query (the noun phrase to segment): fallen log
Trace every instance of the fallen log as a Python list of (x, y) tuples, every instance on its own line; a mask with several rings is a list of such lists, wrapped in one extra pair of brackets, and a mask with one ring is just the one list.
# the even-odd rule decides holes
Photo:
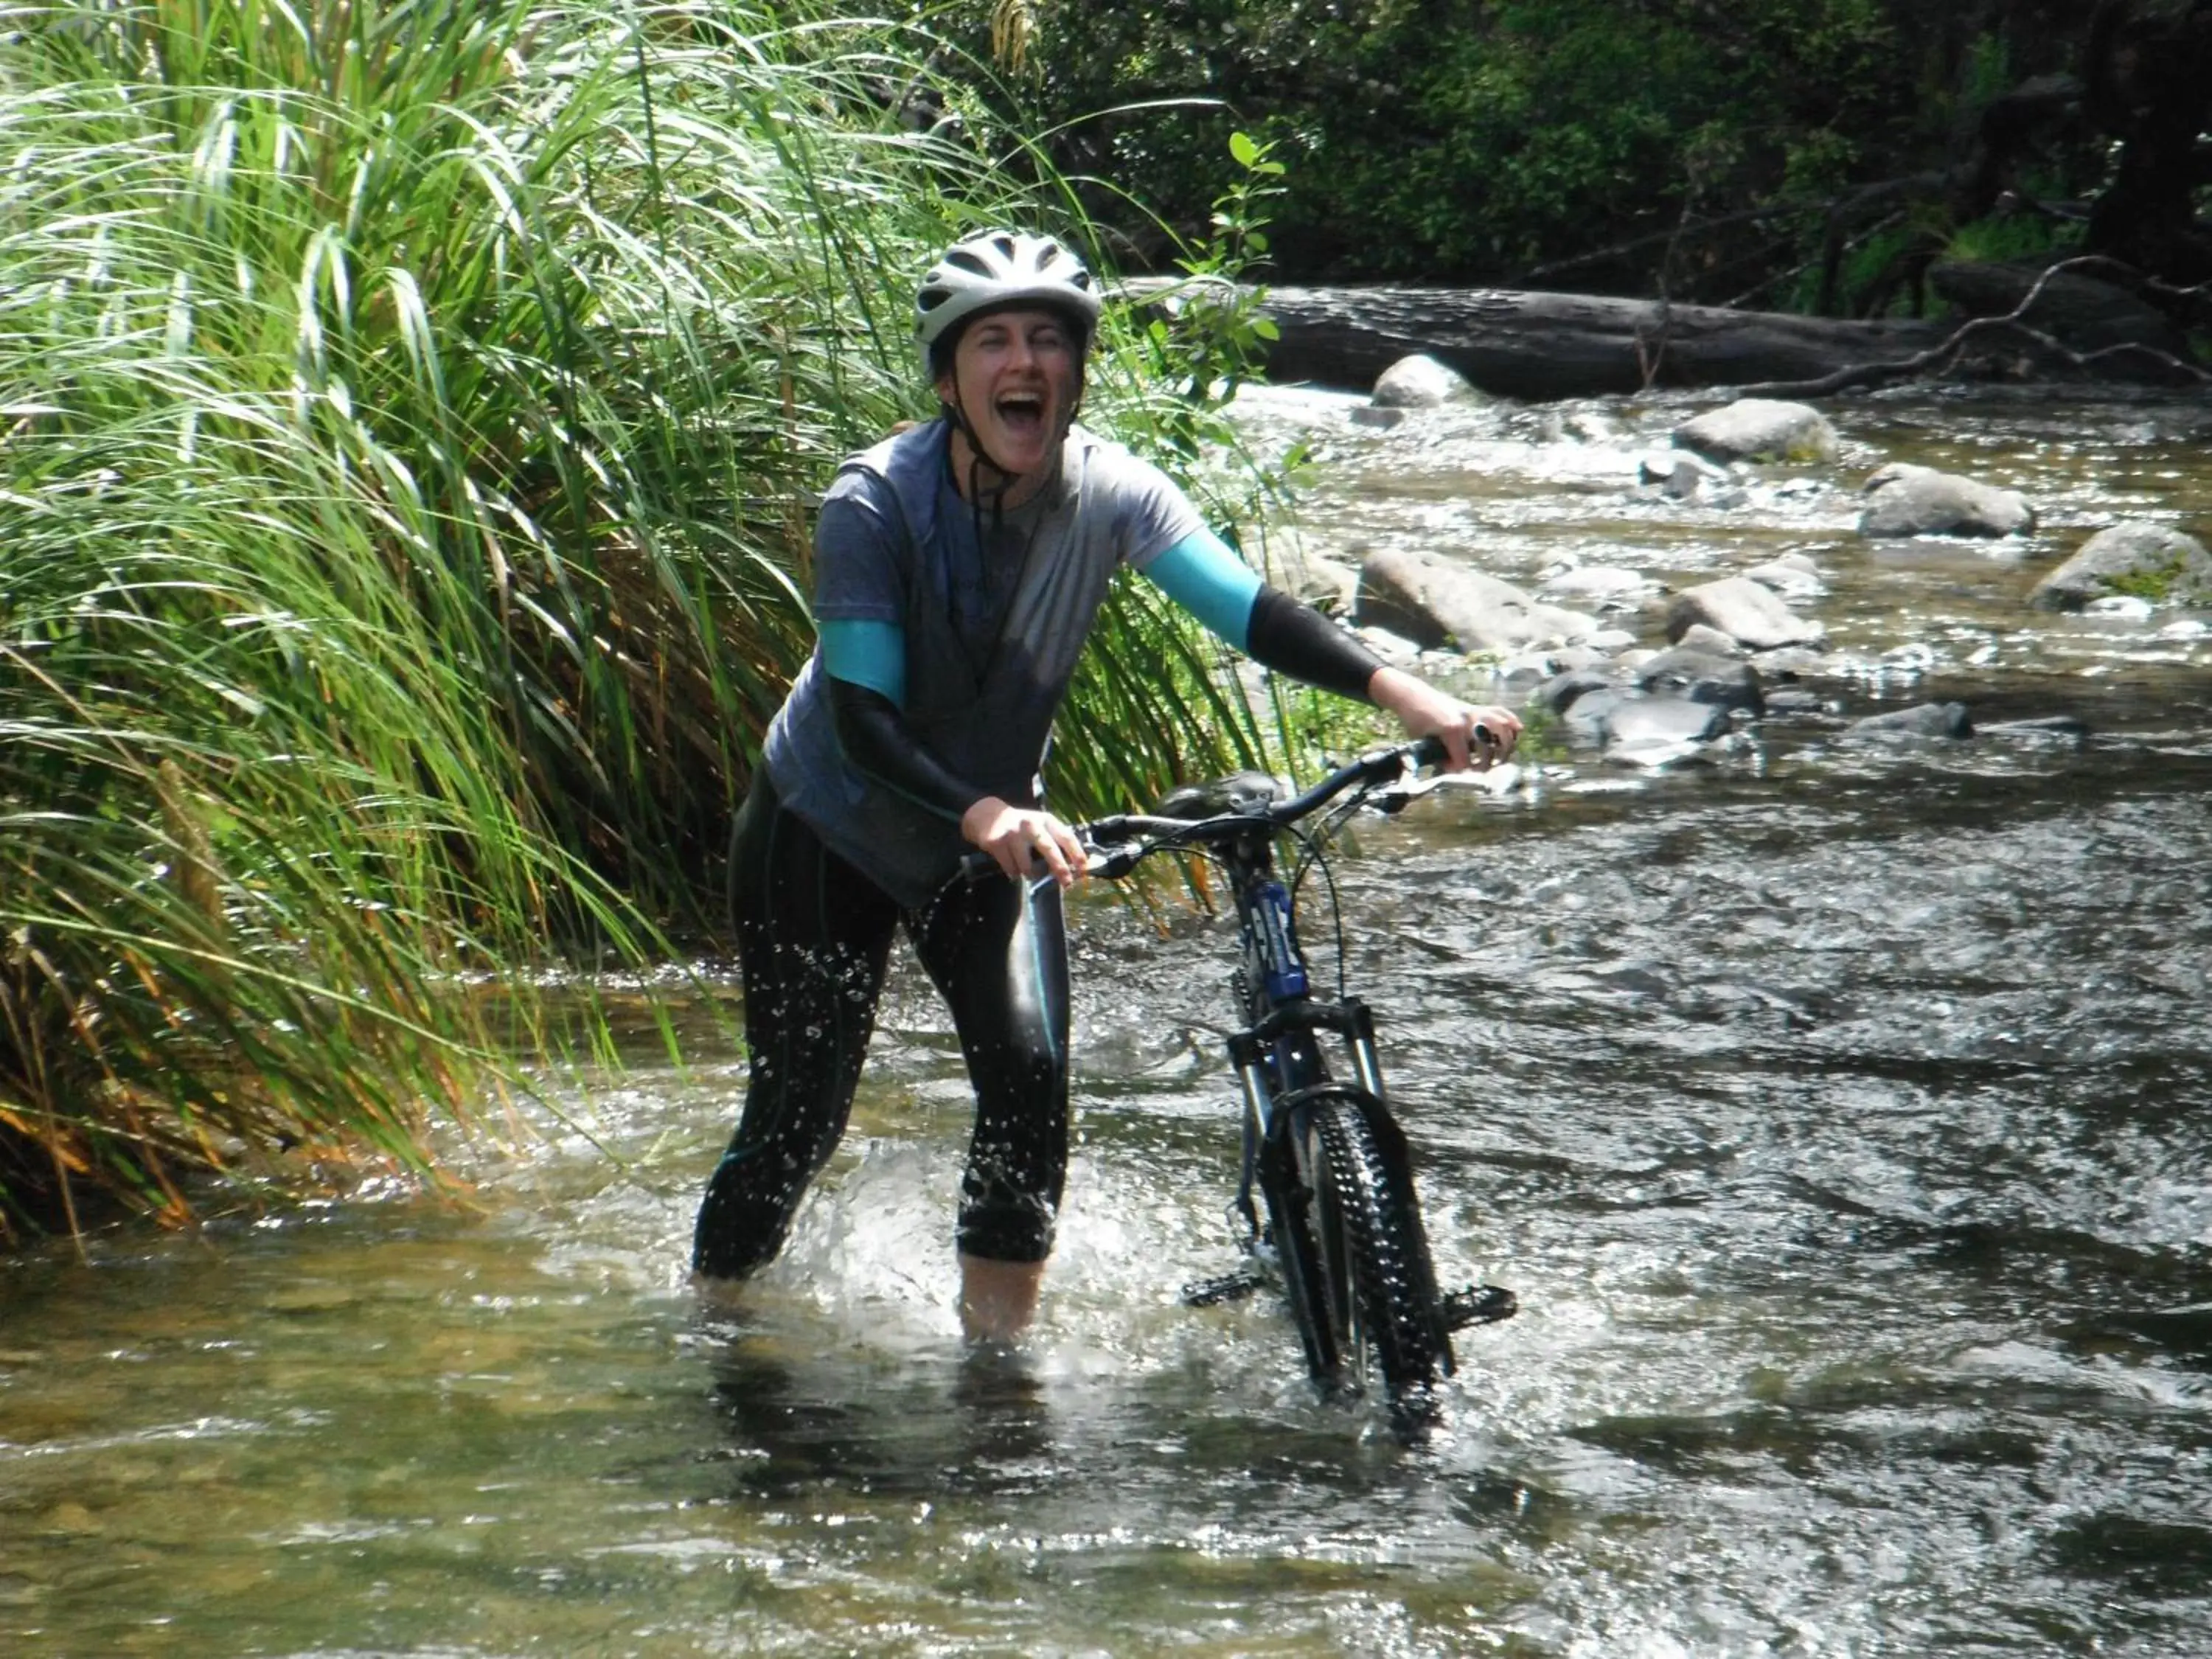
[(1937, 261), (1928, 270), (1930, 287), (1966, 317), (2013, 316), (2083, 353), (2131, 343), (2179, 358), (2191, 350), (2186, 336), (2158, 308), (2119, 285), (2078, 273), (2080, 269), (2112, 268), (2111, 262), (2069, 260), (2053, 274), (2049, 260), (2020, 263)]
[(1857, 365), (1912, 356), (1937, 346), (1952, 332), (1949, 325), (1911, 320), (1860, 321), (1547, 292), (1387, 287), (1277, 287), (1267, 289), (1263, 308), (1280, 333), (1267, 360), (1269, 379), (1364, 391), (1390, 363), (1415, 352), (1437, 356), (1486, 392), (1534, 401), (1638, 391), (1652, 386), (1711, 387), (1818, 380)]

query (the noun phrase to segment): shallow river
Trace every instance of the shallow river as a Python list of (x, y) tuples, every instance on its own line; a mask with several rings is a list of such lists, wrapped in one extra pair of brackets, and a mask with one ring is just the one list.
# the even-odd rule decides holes
[[(739, 1072), (722, 1048), (680, 1077), (649, 1060), (525, 1153), (466, 1152), (475, 1191), (459, 1206), (393, 1192), (172, 1238), (130, 1233), (0, 1265), (0, 1650), (11, 1654), (2212, 1655), (2212, 641), (2184, 627), (2038, 617), (2020, 596), (2095, 522), (2135, 512), (2212, 528), (2211, 416), (2198, 404), (1856, 399), (1833, 409), (1851, 448), (1839, 468), (1753, 481), (1738, 507), (1680, 506), (1635, 491), (1635, 457), (1681, 412), (1654, 404), (1422, 416), (1388, 434), (1352, 429), (1341, 400), (1273, 393), (1250, 412), (1262, 441), (1317, 434), (1328, 470), (1310, 520), (1322, 549), (1412, 540), (1531, 583), (1566, 558), (1630, 566), (1677, 585), (1797, 550), (1819, 562), (1838, 672), (1811, 682), (1821, 704), (1697, 761), (1634, 772), (1557, 756), (1515, 794), (1443, 792), (1368, 830), (1340, 871), (1353, 981), (1376, 1004), (1445, 1278), (1512, 1285), (1522, 1316), (1463, 1336), (1444, 1423), (1419, 1446), (1311, 1395), (1274, 1308), (1185, 1309), (1178, 1286), (1228, 1267), (1234, 1125), (1215, 1034), (1226, 1016), (1222, 929), (1087, 902), (1077, 923), (1079, 1149), (1042, 1328), (1020, 1361), (971, 1361), (957, 1341), (947, 1229), (967, 1114), (957, 1049), (917, 974), (894, 984), (847, 1148), (741, 1317), (702, 1310), (682, 1281), (691, 1201), (730, 1124)], [(1850, 485), (1882, 459), (1922, 459), (2027, 489), (2045, 524), (2028, 544), (1875, 546), (1856, 538)], [(2029, 728), (1914, 747), (1848, 741), (1843, 717), (1933, 696), (1964, 697), (1982, 724), (2068, 714), (2087, 736)]]

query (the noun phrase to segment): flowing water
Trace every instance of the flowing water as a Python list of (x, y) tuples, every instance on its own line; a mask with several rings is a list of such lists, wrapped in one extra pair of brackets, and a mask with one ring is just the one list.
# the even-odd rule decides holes
[[(690, 1205), (732, 1121), (740, 1073), (702, 1018), (700, 1064), (679, 1075), (650, 1058), (520, 1153), (474, 1149), (465, 1204), (391, 1192), (161, 1237), (129, 1232), (0, 1265), (0, 1650), (11, 1654), (2184, 1655), (2212, 1653), (2212, 643), (2185, 618), (2056, 620), (2022, 608), (2028, 583), (2105, 517), (2138, 512), (2206, 526), (2208, 415), (2185, 403), (1861, 398), (1835, 409), (1851, 449), (1841, 467), (1755, 478), (1735, 508), (1674, 504), (1634, 489), (1635, 455), (1681, 412), (1658, 404), (1423, 416), (1388, 434), (1351, 428), (1343, 399), (1273, 392), (1249, 410), (1261, 441), (1315, 438), (1326, 467), (1310, 521), (1323, 550), (1414, 541), (1526, 581), (1571, 561), (1626, 565), (1677, 586), (1795, 549), (1822, 566), (1835, 664), (1793, 716), (1656, 771), (1556, 756), (1518, 793), (1441, 792), (1370, 828), (1339, 872), (1351, 977), (1377, 1007), (1444, 1278), (1514, 1286), (1521, 1317), (1466, 1334), (1438, 1431), (1403, 1445), (1370, 1414), (1315, 1401), (1274, 1307), (1184, 1308), (1178, 1286), (1228, 1267), (1234, 1125), (1217, 1035), (1227, 1015), (1221, 926), (1085, 902), (1076, 923), (1079, 1146), (1042, 1328), (1018, 1358), (970, 1358), (957, 1340), (948, 1227), (967, 1117), (957, 1049), (917, 974), (895, 980), (849, 1139), (785, 1255), (734, 1313), (702, 1307), (683, 1282)], [(1855, 538), (1850, 483), (1887, 458), (1925, 460), (2026, 489), (2045, 517), (2027, 544), (1874, 545)], [(1854, 741), (1846, 716), (1928, 696), (1965, 697), (1986, 735), (1952, 744)]]

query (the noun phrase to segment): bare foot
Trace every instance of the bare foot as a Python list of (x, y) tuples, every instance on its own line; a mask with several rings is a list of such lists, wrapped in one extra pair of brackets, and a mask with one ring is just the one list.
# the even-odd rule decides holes
[(963, 1255), (959, 1258), (962, 1272), (960, 1309), (963, 1334), (971, 1341), (1011, 1342), (1020, 1336), (1030, 1326), (1039, 1302), (1044, 1264), (999, 1261)]

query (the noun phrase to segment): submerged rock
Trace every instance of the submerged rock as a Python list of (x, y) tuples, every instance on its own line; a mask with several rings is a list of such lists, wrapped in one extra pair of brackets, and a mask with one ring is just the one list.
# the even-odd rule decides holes
[(1530, 702), (1559, 716), (1569, 742), (1577, 749), (1597, 749), (1605, 759), (1655, 767), (1688, 755), (1731, 731), (1733, 704), (1717, 701), (1696, 701), (1666, 690), (1663, 676), (1658, 693), (1626, 686), (1596, 671), (1586, 669), (1563, 674), (1537, 688)]
[(1800, 685), (1785, 685), (1763, 692), (1766, 715), (1771, 716), (1804, 716), (1823, 713), (1824, 704), (1821, 696), (1811, 689)]
[(1603, 708), (1596, 732), (1604, 759), (1632, 764), (1655, 767), (1686, 757), (1730, 730), (1730, 711), (1725, 707), (1668, 696), (1619, 697)]
[(1817, 564), (1806, 554), (1790, 553), (1746, 569), (1740, 574), (1787, 599), (1808, 599), (1823, 597), (1829, 591)]
[(1667, 632), (1669, 641), (1680, 642), (1692, 627), (1702, 624), (1754, 651), (1817, 642), (1825, 637), (1825, 629), (1818, 623), (1797, 617), (1771, 589), (1741, 575), (1700, 585), (1676, 594), (1668, 613)]
[(1829, 657), (1820, 649), (1805, 647), (1786, 647), (1759, 653), (1757, 659), (1761, 674), (1771, 683), (1778, 679), (1805, 675), (1833, 675), (1848, 671), (1848, 665)]
[(1619, 685), (1609, 675), (1594, 669), (1579, 669), (1561, 674), (1535, 688), (1531, 702), (1555, 714), (1564, 714), (1581, 697), (1594, 691), (1618, 695)]
[(1401, 424), (1407, 417), (1406, 411), (1402, 407), (1356, 406), (1350, 410), (1350, 418), (1352, 423), (1362, 427), (1386, 430), (1393, 428)]
[(1388, 549), (1370, 555), (1361, 568), (1354, 612), (1357, 623), (1388, 629), (1428, 649), (1449, 647), (1465, 652), (1514, 652), (1532, 647), (1584, 639), (1597, 630), (1595, 617), (1542, 603), (1513, 584), (1429, 554)]
[(1759, 675), (1749, 664), (1732, 657), (1715, 655), (1679, 645), (1644, 664), (1637, 674), (1637, 684), (1649, 692), (1729, 710), (1740, 708), (1755, 716), (1764, 713), (1765, 706)]
[(2099, 600), (2116, 597), (2133, 597), (2153, 604), (2212, 605), (2212, 555), (2193, 537), (2159, 524), (2130, 520), (2099, 532), (2036, 586), (2029, 596), (2030, 605), (2045, 611), (2081, 611)]
[(1912, 464), (1893, 463), (1871, 474), (1863, 487), (1869, 498), (1858, 527), (1861, 534), (1872, 538), (1900, 538), (1929, 535), (1995, 538), (2028, 533), (2035, 527), (2036, 514), (2022, 495)]
[(2142, 622), (2150, 620), (2155, 607), (2150, 599), (2135, 594), (2112, 594), (2090, 601), (2084, 608), (2085, 615), (2126, 622)]
[(1690, 420), (1674, 430), (1674, 445), (1716, 461), (1747, 460), (1832, 461), (1839, 453), (1838, 439), (1832, 424), (1820, 412), (1803, 404), (1745, 398)]
[(1692, 452), (1656, 452), (1640, 459), (1638, 475), (1640, 484), (1658, 486), (1668, 496), (1679, 500), (1692, 499), (1709, 486), (1717, 489), (1732, 482), (1732, 476), (1726, 469)]
[(1740, 657), (1747, 653), (1747, 649), (1729, 635), (1702, 623), (1691, 624), (1673, 643), (1675, 647), (1719, 657)]
[(1986, 738), (1999, 738), (2039, 744), (2063, 744), (2077, 748), (2087, 743), (2091, 729), (2087, 722), (2077, 715), (2062, 714), (2005, 721), (1978, 727), (1978, 734)]
[(1628, 608), (1648, 594), (1657, 591), (1658, 583), (1638, 572), (1618, 567), (1595, 565), (1571, 568), (1547, 577), (1540, 586), (1543, 593), (1590, 605), (1601, 610)]
[(1595, 667), (1604, 659), (1599, 653), (1577, 646), (1567, 646), (1512, 656), (1498, 665), (1492, 676), (1493, 684), (1510, 697), (1535, 693), (1560, 677)]
[(1595, 684), (1564, 684), (1581, 680), (1581, 676), (1567, 676), (1539, 691), (1540, 701), (1548, 696), (1561, 698), (1554, 710), (1561, 718), (1569, 742), (1578, 748), (1596, 748), (1601, 744), (1610, 714), (1629, 699), (1620, 686), (1606, 680)]
[(1966, 705), (1954, 702), (1943, 703), (1929, 703), (1864, 717), (1852, 722), (1846, 729), (1846, 736), (1863, 738), (1888, 737), (1963, 739), (1973, 736), (1973, 727)]

